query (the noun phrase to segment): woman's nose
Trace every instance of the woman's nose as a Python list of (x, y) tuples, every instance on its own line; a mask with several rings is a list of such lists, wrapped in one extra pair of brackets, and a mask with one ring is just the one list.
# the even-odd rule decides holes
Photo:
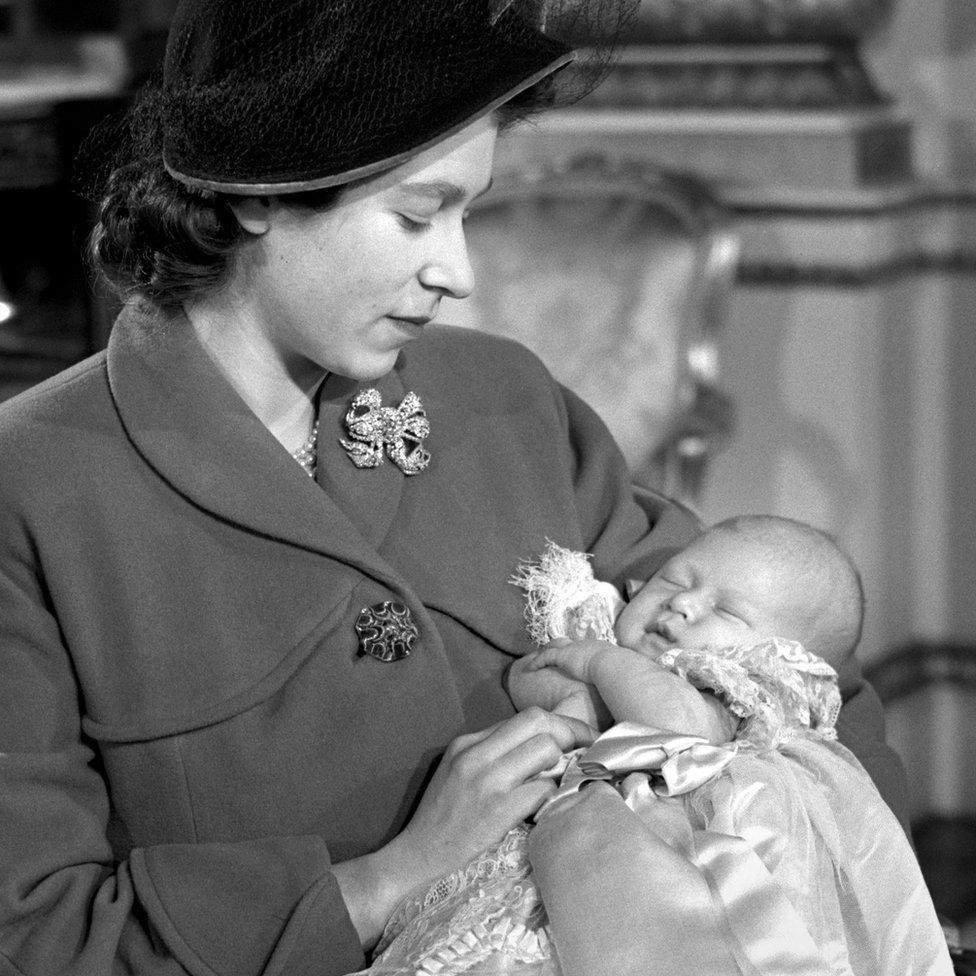
[(438, 291), (444, 296), (460, 299), (466, 298), (474, 290), (474, 273), (469, 257), (463, 227), (460, 227), (452, 233), (447, 234), (435, 253), (431, 254), (419, 272), (419, 280), (424, 287)]

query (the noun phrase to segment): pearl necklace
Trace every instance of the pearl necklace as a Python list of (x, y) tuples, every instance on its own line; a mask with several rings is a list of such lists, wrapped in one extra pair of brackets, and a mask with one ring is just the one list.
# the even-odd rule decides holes
[(316, 420), (309, 436), (302, 446), (291, 454), (294, 459), (311, 478), (315, 478), (317, 458), (317, 446), (318, 420)]

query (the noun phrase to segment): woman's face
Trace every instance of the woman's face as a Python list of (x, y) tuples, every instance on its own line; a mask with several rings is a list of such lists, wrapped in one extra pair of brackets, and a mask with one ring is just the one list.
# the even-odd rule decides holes
[(466, 249), (463, 223), (469, 204), (489, 187), (497, 124), (487, 117), (400, 167), (342, 190), (335, 205), (321, 212), (290, 205), (285, 197), (253, 202), (237, 210), (243, 226), (253, 235), (242, 256), (237, 281), (244, 289), (246, 307), (260, 336), (291, 372), (314, 367), (362, 381), (375, 380), (391, 370), (402, 346), (420, 335), (424, 327), (436, 314), (442, 297), (466, 298), (475, 284)]

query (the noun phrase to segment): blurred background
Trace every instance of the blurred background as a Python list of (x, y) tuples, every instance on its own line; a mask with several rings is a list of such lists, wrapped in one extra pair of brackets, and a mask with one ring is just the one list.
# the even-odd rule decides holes
[[(482, 294), (519, 299), (516, 277), (550, 302), (526, 328), (540, 338), (554, 319), (579, 333), (579, 343), (547, 343), (554, 371), (573, 372), (559, 357), (584, 348), (585, 386), (643, 474), (684, 498), (709, 522), (739, 512), (769, 511), (810, 521), (834, 533), (861, 567), (869, 600), (862, 657), (888, 708), (889, 738), (905, 759), (911, 782), (915, 842), (939, 909), (972, 941), (976, 901), (976, 268), (976, 3), (962, 0), (644, 0), (604, 85), (584, 101), (511, 134), (499, 151), (500, 195), (472, 225), (473, 249), (482, 237)], [(0, 398), (9, 397), (105, 345), (115, 302), (93, 285), (81, 254), (95, 208), (71, 192), (71, 161), (88, 127), (124, 105), (159, 64), (174, 0), (0, 0)], [(540, 259), (539, 238), (552, 242), (558, 227), (570, 226), (578, 266), (598, 270), (600, 281), (567, 276), (570, 258)], [(572, 202), (586, 196), (619, 215), (617, 224), (583, 222)], [(496, 229), (517, 231), (504, 262), (489, 245)], [(665, 244), (671, 225), (694, 253), (684, 264)], [(601, 390), (593, 388), (594, 362), (614, 363)], [(561, 184), (562, 209), (532, 199)], [(714, 275), (707, 297), (679, 282)], [(679, 305), (683, 318), (668, 335), (658, 328)], [(478, 325), (470, 311), (456, 310), (461, 324)], [(595, 321), (602, 337), (595, 347), (586, 344)]]

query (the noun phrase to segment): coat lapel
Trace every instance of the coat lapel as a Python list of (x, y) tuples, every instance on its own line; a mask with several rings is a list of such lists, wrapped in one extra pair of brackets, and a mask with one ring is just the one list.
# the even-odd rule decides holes
[[(129, 308), (122, 313), (110, 337), (107, 360), (110, 389), (128, 436), (149, 465), (190, 501), (218, 517), (258, 533), (335, 558), (406, 595), (409, 590), (404, 580), (385, 562), (332, 497), (312, 482), (246, 405), (200, 345), (188, 321), (182, 316), (166, 317)], [(382, 510), (395, 509), (395, 500), (387, 500)]]

